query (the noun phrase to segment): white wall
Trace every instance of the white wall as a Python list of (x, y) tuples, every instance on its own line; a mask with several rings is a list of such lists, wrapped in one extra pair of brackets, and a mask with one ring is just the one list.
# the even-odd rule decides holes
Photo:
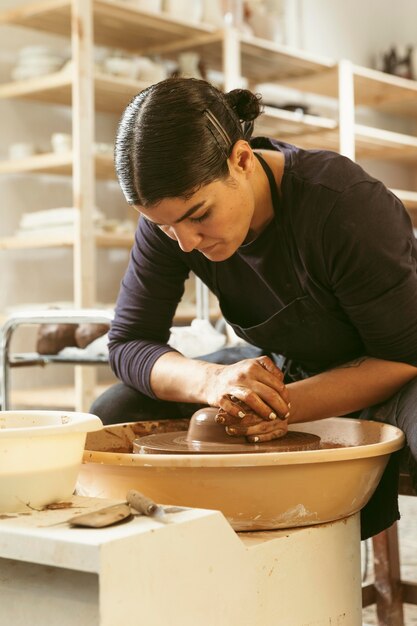
[(310, 51), (330, 56), (336, 59), (347, 58), (358, 64), (372, 66), (376, 52), (384, 50), (396, 43), (417, 45), (417, 3), (413, 0), (398, 0), (394, 3), (389, 0), (350, 0), (346, 3), (339, 0), (287, 0), (291, 3), (298, 3), (300, 18), (300, 45)]
[[(417, 2), (413, 0), (397, 0), (394, 4), (389, 0), (350, 0), (346, 3), (339, 0), (288, 0), (288, 4), (292, 5), (292, 11), (298, 13), (299, 30), (292, 35), (302, 48), (315, 53), (327, 56), (335, 60), (348, 59), (359, 65), (375, 68), (376, 56), (387, 50), (393, 45), (414, 45), (417, 49)], [(415, 165), (407, 168), (391, 162), (361, 161), (362, 165), (373, 175), (382, 179), (388, 186), (413, 190), (417, 189), (417, 173)], [(376, 115), (367, 111), (358, 111), (357, 116), (358, 122), (377, 126), (398, 132), (408, 133), (417, 135), (417, 125), (416, 120), (385, 115)]]

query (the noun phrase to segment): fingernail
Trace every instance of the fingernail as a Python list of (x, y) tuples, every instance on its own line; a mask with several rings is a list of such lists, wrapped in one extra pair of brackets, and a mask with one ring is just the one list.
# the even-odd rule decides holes
[(284, 416), (279, 419), (284, 420), (285, 420), (290, 416), (290, 412), (286, 412), (288, 413)]
[(238, 417), (240, 418), (244, 418), (246, 414), (242, 411), (239, 411), (238, 413)]
[(225, 418), (222, 416), (216, 416), (215, 419), (216, 423), (223, 424), (225, 422)]
[(271, 412), (268, 417), (271, 420), (275, 420), (277, 417), (277, 415), (273, 412)]
[(227, 427), (226, 429), (227, 433), (232, 434), (236, 434), (236, 429), (232, 427)]
[(291, 409), (291, 403), (288, 403), (288, 408)]
[(260, 437), (256, 436), (252, 438), (252, 442), (253, 442), (255, 443), (259, 441), (259, 438)]

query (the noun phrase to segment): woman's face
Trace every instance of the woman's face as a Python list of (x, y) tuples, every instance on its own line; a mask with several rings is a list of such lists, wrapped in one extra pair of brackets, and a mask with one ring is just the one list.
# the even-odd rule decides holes
[(143, 216), (150, 221), (157, 224), (164, 233), (177, 242), (183, 252), (199, 251), (211, 261), (222, 261), (232, 256), (243, 243), (249, 232), (255, 211), (255, 199), (252, 185), (253, 163), (254, 155), (250, 149), (239, 157), (232, 155), (229, 160), (230, 179), (218, 180), (201, 187), (187, 200), (179, 198), (166, 198), (153, 207), (137, 207)]

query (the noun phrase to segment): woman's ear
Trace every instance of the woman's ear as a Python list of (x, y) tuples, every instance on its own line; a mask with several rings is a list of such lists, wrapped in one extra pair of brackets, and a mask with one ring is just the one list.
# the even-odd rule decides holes
[(238, 140), (234, 145), (230, 156), (228, 160), (230, 173), (249, 175), (254, 171), (254, 154), (248, 142), (244, 140)]

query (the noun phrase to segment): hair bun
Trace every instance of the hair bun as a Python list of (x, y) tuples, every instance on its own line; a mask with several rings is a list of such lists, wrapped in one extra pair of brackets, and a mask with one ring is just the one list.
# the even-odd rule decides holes
[(226, 101), (233, 110), (240, 121), (251, 121), (256, 119), (260, 115), (262, 107), (261, 106), (261, 95), (252, 93), (252, 92), (246, 89), (235, 89), (225, 94)]

